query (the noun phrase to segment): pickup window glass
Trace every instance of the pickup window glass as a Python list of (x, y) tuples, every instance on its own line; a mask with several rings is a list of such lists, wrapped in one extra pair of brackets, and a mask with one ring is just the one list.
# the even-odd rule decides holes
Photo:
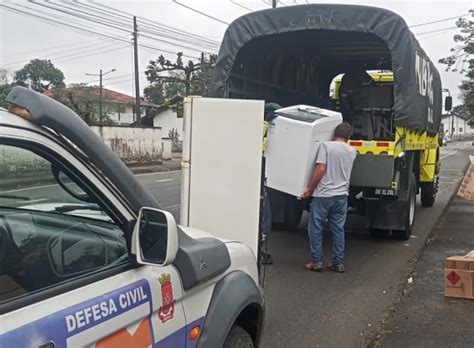
[(125, 238), (123, 232), (102, 207), (101, 202), (87, 194), (76, 181), (68, 175), (56, 164), (30, 150), (14, 146), (0, 144), (0, 303), (23, 294), (37, 291), (64, 281), (120, 263), (125, 262), (128, 258)]

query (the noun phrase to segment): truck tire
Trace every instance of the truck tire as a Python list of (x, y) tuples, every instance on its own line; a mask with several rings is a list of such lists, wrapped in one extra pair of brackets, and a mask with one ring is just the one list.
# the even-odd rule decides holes
[(436, 185), (436, 180), (432, 182), (424, 182), (420, 183), (421, 193), (421, 202), (422, 206), (427, 207), (431, 207), (434, 205), (437, 192)]
[(223, 345), (223, 348), (254, 348), (254, 344), (248, 332), (241, 327), (237, 325), (233, 325)]
[(413, 173), (410, 178), (408, 197), (405, 208), (406, 210), (405, 219), (405, 223), (404, 221), (405, 226), (403, 230), (392, 230), (392, 236), (398, 239), (405, 240), (410, 239), (414, 222), (415, 217), (416, 201), (416, 179)]
[(284, 224), (284, 229), (292, 231), (297, 229), (301, 221), (302, 216), (304, 208), (304, 204), (302, 200), (299, 200), (294, 197), (288, 196), (285, 203)]

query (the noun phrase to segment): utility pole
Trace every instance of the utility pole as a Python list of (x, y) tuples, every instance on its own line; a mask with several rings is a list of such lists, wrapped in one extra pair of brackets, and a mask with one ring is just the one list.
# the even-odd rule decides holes
[(272, 8), (276, 8), (277, 6), (277, 0), (272, 0)]
[(141, 124), (140, 115), (141, 117), (140, 109), (141, 111), (140, 104), (140, 97), (139, 76), (138, 53), (138, 38), (137, 21), (135, 15), (133, 18), (133, 35), (134, 53), (135, 87), (135, 110), (137, 118), (136, 123), (139, 127)]
[(202, 85), (202, 95), (205, 96), (206, 84), (205, 66), (205, 57), (204, 52), (201, 52), (201, 67)]
[(99, 78), (99, 123), (102, 127), (103, 117), (103, 76), (113, 72), (117, 70), (115, 68), (103, 73), (102, 69), (99, 70), (99, 74), (93, 74), (87, 73), (84, 75), (91, 76), (98, 76)]

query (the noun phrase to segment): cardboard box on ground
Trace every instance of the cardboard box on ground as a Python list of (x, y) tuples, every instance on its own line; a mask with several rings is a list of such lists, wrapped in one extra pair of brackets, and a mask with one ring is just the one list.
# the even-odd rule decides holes
[(460, 187), (458, 191), (458, 196), (465, 199), (470, 201), (474, 201), (474, 156), (470, 156), (470, 161), (471, 163), (465, 175)]
[(446, 261), (444, 274), (445, 290), (445, 297), (453, 297), (470, 299), (474, 299), (474, 250), (463, 256), (455, 256), (447, 258)]

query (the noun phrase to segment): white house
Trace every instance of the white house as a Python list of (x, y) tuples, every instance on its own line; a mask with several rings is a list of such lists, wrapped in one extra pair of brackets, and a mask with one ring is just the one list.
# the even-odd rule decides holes
[(454, 140), (463, 139), (467, 139), (474, 138), (474, 122), (469, 122), (471, 118), (467, 113), (458, 113), (454, 111), (449, 114), (442, 115), (441, 123), (445, 134), (454, 135)]
[(183, 130), (183, 118), (180, 112), (182, 105), (183, 97), (179, 96), (175, 96), (170, 100), (166, 103), (154, 108), (153, 107), (153, 112), (149, 115), (144, 117), (141, 121), (141, 126), (156, 127), (160, 127), (162, 130), (163, 137), (168, 137), (169, 133), (172, 129), (177, 129), (179, 136), (179, 140), (182, 140)]
[[(130, 125), (136, 121), (136, 116), (133, 111), (135, 103), (135, 98), (131, 96), (118, 92), (104, 88), (102, 88), (102, 106), (103, 114), (108, 116), (116, 125)], [(100, 87), (69, 87), (52, 91), (46, 91), (44, 94), (54, 98), (62, 102), (66, 103), (73, 101), (80, 103), (81, 102), (92, 102), (98, 109), (100, 102)], [(141, 109), (141, 117), (148, 115), (150, 109), (157, 106), (142, 99), (140, 103)]]
[(154, 116), (153, 121), (153, 127), (161, 127), (162, 133), (166, 138), (168, 136), (171, 129), (176, 129), (180, 136), (179, 140), (182, 140), (183, 124), (183, 117), (178, 117), (176, 109), (171, 107), (166, 108), (161, 110)]

